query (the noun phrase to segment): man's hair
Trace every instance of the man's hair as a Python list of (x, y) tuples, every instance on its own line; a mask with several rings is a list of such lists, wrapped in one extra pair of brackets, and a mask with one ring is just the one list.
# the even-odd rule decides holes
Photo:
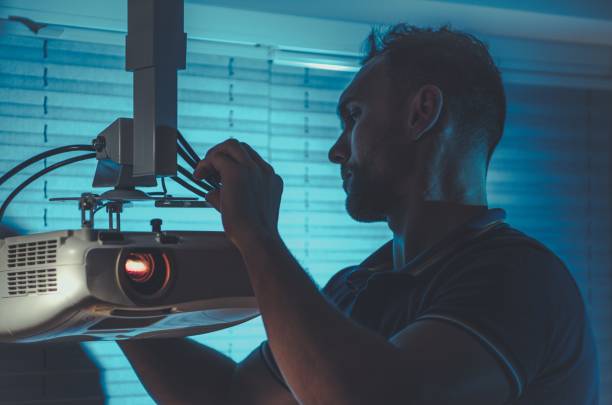
[(437, 29), (416, 27), (402, 23), (395, 25), (383, 32), (374, 28), (364, 43), (364, 53), (363, 64), (380, 55), (387, 54), (393, 83), (402, 98), (406, 95), (406, 91), (413, 91), (426, 84), (433, 84), (440, 88), (444, 96), (445, 103), (456, 129), (457, 145), (467, 151), (487, 146), (487, 168), (493, 152), (502, 136), (506, 111), (505, 94), (500, 74), (485, 44), (472, 35), (452, 29), (447, 25)]

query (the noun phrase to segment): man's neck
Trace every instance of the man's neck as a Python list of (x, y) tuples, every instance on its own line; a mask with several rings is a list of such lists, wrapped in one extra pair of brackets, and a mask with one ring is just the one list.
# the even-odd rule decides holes
[(394, 271), (402, 268), (409, 262), (441, 240), (451, 232), (474, 218), (484, 214), (488, 209), (486, 202), (482, 205), (468, 205), (455, 203), (437, 202), (424, 202), (420, 206), (388, 217), (388, 224), (393, 233), (393, 257)]

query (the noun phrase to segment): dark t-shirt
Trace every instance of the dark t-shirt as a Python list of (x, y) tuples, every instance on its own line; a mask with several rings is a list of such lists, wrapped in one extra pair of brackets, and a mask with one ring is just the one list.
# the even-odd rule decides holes
[[(562, 261), (540, 242), (513, 228), (505, 222), (505, 210), (494, 208), (457, 229), (399, 270), (392, 272), (392, 241), (387, 242), (359, 265), (348, 267), (335, 274), (323, 289), (323, 293), (341, 312), (354, 321), (389, 339), (411, 323), (426, 319), (448, 323), (464, 330), (476, 339), (498, 360), (512, 387), (507, 403), (541, 405), (593, 405), (598, 403), (599, 373), (594, 339), (583, 300), (572, 276)], [(265, 341), (260, 347), (260, 353), (274, 376), (286, 387), (268, 345)]]

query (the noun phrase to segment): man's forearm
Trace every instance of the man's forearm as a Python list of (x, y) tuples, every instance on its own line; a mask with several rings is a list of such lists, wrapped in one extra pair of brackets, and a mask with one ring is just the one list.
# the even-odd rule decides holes
[(212, 349), (186, 338), (168, 338), (166, 339), (144, 339), (117, 341), (119, 346), (127, 357), (149, 394), (160, 404), (222, 404), (226, 403), (236, 364), (233, 360)]
[[(381, 398), (380, 388), (389, 395), (403, 391), (398, 384), (406, 384), (405, 376), (399, 379), (403, 362), (399, 350), (382, 337), (352, 322), (342, 314), (323, 297), (314, 283), (296, 261), (278, 236), (254, 238), (252, 244), (244, 244), (241, 249), (259, 305), (271, 348), (286, 380), (299, 400), (304, 403), (333, 403), (337, 404), (374, 403)], [(378, 370), (369, 374), (368, 370)]]

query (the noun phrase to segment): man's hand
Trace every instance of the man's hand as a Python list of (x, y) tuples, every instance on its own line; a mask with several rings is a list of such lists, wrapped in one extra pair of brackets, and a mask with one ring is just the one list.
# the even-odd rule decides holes
[(273, 168), (251, 147), (246, 143), (230, 138), (208, 150), (204, 158), (198, 164), (193, 174), (197, 179), (208, 178), (218, 180), (222, 183), (222, 187), (207, 194), (206, 200), (210, 203), (221, 213), (223, 226), (227, 237), (239, 248), (255, 238), (266, 236), (276, 237), (278, 233), (278, 219), (280, 203), (283, 187), (282, 178), (275, 173)]

